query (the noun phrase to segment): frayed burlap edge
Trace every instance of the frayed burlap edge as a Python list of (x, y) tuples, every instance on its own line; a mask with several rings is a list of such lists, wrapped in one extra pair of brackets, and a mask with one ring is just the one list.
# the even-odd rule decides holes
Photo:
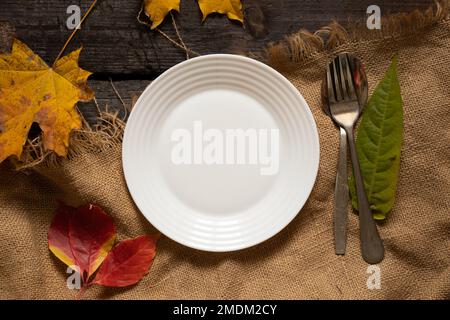
[(381, 19), (381, 30), (369, 30), (365, 24), (359, 23), (353, 23), (351, 26), (345, 27), (335, 21), (313, 33), (305, 29), (301, 29), (297, 32), (276, 43), (272, 43), (268, 45), (263, 55), (258, 57), (273, 67), (279, 70), (283, 70), (292, 66), (292, 64), (298, 64), (318, 54), (332, 51), (340, 46), (351, 42), (402, 38), (406, 36), (411, 36), (423, 31), (441, 21), (448, 19), (449, 14), (450, 0), (438, 0), (425, 11), (416, 10), (409, 13), (400, 13), (390, 15)]
[(39, 165), (50, 166), (57, 166), (65, 159), (72, 159), (84, 153), (98, 153), (112, 147), (120, 147), (122, 142), (123, 134), (125, 127), (125, 121), (119, 117), (118, 113), (103, 112), (99, 115), (97, 124), (90, 126), (85, 120), (83, 129), (75, 130), (71, 133), (67, 158), (60, 157), (51, 151), (45, 150), (43, 145), (42, 136), (39, 136), (32, 140), (27, 141), (24, 147), (20, 161), (12, 157), (11, 162), (16, 170), (23, 170), (30, 169)]
[[(281, 70), (305, 60), (317, 54), (328, 51), (332, 51), (342, 45), (352, 42), (364, 40), (387, 39), (394, 39), (417, 34), (441, 21), (448, 19), (450, 4), (450, 0), (437, 0), (434, 5), (423, 11), (416, 10), (408, 13), (393, 14), (382, 19), (382, 30), (368, 30), (366, 26), (361, 24), (355, 24), (346, 28), (335, 21), (313, 33), (303, 29), (294, 34), (288, 36), (282, 41), (268, 45), (263, 56), (250, 53), (248, 55), (262, 60), (273, 67)], [(70, 146), (67, 157), (70, 160), (81, 154), (101, 152), (112, 147), (117, 147), (121, 145), (126, 122), (118, 117), (118, 113), (102, 112), (99, 116), (98, 124), (90, 127), (85, 120), (82, 129), (73, 131), (70, 138)], [(29, 169), (39, 165), (56, 166), (64, 159), (49, 151), (44, 150), (42, 140), (40, 136), (30, 141), (25, 144), (21, 159), (10, 159), (17, 170)]]

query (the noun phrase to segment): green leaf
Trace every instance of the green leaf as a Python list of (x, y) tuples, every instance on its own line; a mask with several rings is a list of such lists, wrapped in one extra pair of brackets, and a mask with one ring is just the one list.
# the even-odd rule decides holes
[[(361, 123), (357, 132), (356, 146), (367, 195), (374, 219), (381, 220), (385, 219), (387, 213), (393, 208), (397, 186), (400, 163), (400, 156), (403, 137), (403, 105), (400, 88), (397, 76), (397, 58), (395, 57), (383, 78), (374, 91), (363, 113)], [(354, 177), (349, 178), (349, 188), (351, 195), (353, 208), (358, 209)]]

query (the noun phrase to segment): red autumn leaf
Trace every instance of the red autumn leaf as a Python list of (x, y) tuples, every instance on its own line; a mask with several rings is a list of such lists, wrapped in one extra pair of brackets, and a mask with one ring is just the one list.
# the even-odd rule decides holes
[[(112, 249), (116, 235), (115, 227), (111, 218), (99, 207), (91, 204), (76, 208), (61, 204), (57, 210), (48, 233), (49, 248), (57, 257), (82, 275), (83, 290), (93, 284), (117, 287), (121, 287), (135, 284), (147, 273), (156, 254), (156, 242), (160, 236), (142, 236), (134, 239), (124, 240)], [(97, 273), (92, 276), (98, 270)]]
[(62, 261), (69, 266), (77, 266), (84, 282), (94, 273), (103, 261), (113, 246), (116, 235), (115, 227), (112, 219), (100, 207), (91, 204), (76, 208), (61, 204), (57, 210), (49, 230), (48, 237), (49, 249)]
[(122, 287), (132, 285), (138, 282), (148, 271), (156, 254), (156, 243), (159, 237), (160, 236), (141, 236), (134, 239), (125, 240), (119, 243), (109, 254), (101, 266), (92, 283), (105, 286), (118, 287)]

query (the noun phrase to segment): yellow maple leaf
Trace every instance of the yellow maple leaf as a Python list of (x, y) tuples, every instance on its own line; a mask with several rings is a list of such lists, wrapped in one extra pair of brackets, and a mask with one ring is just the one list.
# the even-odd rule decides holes
[(90, 101), (93, 97), (93, 92), (87, 85), (87, 78), (92, 74), (78, 67), (78, 60), (81, 49), (77, 50), (58, 60), (51, 68), (37, 55), (23, 43), (16, 39), (13, 43), (11, 54), (0, 54), (0, 163), (10, 156), (20, 157), (30, 129), (33, 122), (38, 123), (43, 133), (43, 142), (45, 150), (53, 150), (57, 155), (66, 156), (69, 143), (69, 136), (72, 129), (77, 129), (81, 127), (81, 121), (75, 106), (78, 101)]
[(152, 20), (152, 24), (151, 29), (154, 29), (161, 24), (166, 16), (171, 10), (175, 10), (179, 12), (180, 8), (180, 0), (144, 0), (144, 10), (148, 17)]
[(233, 20), (237, 20), (243, 23), (244, 17), (242, 10), (242, 5), (241, 0), (198, 0), (198, 3), (203, 15), (203, 22), (210, 13), (214, 13), (227, 14), (228, 18)]

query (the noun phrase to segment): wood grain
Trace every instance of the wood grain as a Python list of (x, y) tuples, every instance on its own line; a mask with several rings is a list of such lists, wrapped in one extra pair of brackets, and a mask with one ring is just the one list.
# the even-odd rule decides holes
[(103, 80), (89, 80), (90, 87), (94, 90), (98, 107), (95, 104), (95, 102), (83, 103), (78, 103), (78, 108), (84, 116), (91, 124), (96, 122), (98, 114), (98, 109), (111, 111), (117, 111), (120, 117), (123, 118), (127, 115), (132, 108), (133, 103), (134, 103), (143, 91), (152, 81), (146, 80), (131, 80), (117, 81)]
[[(89, 83), (96, 93), (96, 97), (99, 108), (119, 111), (121, 116), (125, 115), (124, 106), (111, 85), (112, 80), (126, 106), (130, 107), (133, 99), (139, 95), (151, 81), (164, 71), (179, 62), (185, 60), (185, 53), (158, 33), (139, 23), (136, 18), (141, 8), (141, 0), (99, 0), (97, 5), (69, 46), (67, 52), (82, 45), (84, 49), (79, 63), (82, 67), (95, 73)], [(243, 0), (247, 24), (243, 28), (241, 24), (229, 20), (223, 15), (211, 15), (202, 25), (201, 15), (195, 0), (181, 0), (181, 14), (175, 13), (175, 18), (184, 40), (188, 47), (202, 54), (221, 53), (261, 52), (267, 43), (280, 40), (286, 35), (303, 28), (313, 31), (327, 24), (334, 19), (341, 22), (362, 21), (366, 19), (366, 8), (373, 3), (379, 5), (383, 14), (427, 8), (433, 0), (352, 0)], [(16, 35), (49, 63), (53, 61), (71, 32), (66, 28), (67, 8), (71, 4), (79, 5), (84, 13), (88, 8), (92, 1), (70, 0), (0, 0), (0, 22), (5, 21), (15, 27)], [(95, 103), (80, 103), (78, 107), (89, 122), (95, 122), (98, 112)], [(176, 36), (169, 16), (160, 28), (176, 40)]]
[[(312, 30), (327, 24), (333, 19), (341, 21), (366, 19), (366, 7), (373, 3), (380, 6), (383, 14), (401, 11), (410, 11), (417, 8), (422, 9), (430, 5), (431, 0), (405, 0), (401, 1), (383, 0), (345, 0), (341, 1), (329, 0), (306, 1), (302, 0), (243, 0), (249, 20), (264, 21), (262, 30), (248, 25), (244, 28), (238, 23), (230, 21), (224, 16), (212, 15), (202, 24), (199, 10), (195, 0), (181, 0), (181, 14), (175, 14), (184, 41), (190, 48), (202, 54), (244, 52), (249, 50), (259, 52), (268, 42), (282, 39), (285, 35), (297, 31), (300, 27)], [(152, 79), (168, 68), (185, 59), (185, 53), (173, 45), (158, 33), (138, 23), (136, 17), (141, 7), (141, 0), (100, 0), (96, 7), (70, 45), (68, 51), (82, 45), (85, 49), (80, 62), (83, 67), (95, 73), (98, 79), (104, 79), (110, 76), (138, 79)], [(0, 21), (8, 21), (15, 26), (17, 35), (48, 62), (53, 61), (70, 33), (66, 27), (67, 7), (72, 4), (79, 5), (84, 13), (92, 1), (70, 0), (23, 0), (0, 0)], [(176, 39), (169, 17), (160, 28)]]

